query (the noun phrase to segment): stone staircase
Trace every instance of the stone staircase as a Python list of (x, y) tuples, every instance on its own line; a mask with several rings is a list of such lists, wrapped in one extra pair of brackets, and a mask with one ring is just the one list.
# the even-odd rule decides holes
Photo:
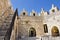
[(13, 14), (8, 14), (10, 15), (4, 18), (5, 19), (1, 18), (0, 19), (0, 40), (9, 40), (8, 36), (9, 38), (9, 30), (11, 22), (12, 22)]

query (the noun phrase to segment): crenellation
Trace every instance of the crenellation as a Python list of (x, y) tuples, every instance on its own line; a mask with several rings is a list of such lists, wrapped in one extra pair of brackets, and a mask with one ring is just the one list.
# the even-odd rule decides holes
[(30, 16), (38, 16), (37, 11), (36, 13), (33, 9), (32, 12), (31, 11)]
[[(24, 16), (41, 16), (42, 13), (43, 16), (54, 15), (59, 14), (60, 12), (60, 11), (53, 3), (52, 6), (50, 10), (49, 9), (49, 13), (48, 11), (44, 11), (43, 7), (42, 9), (41, 7), (41, 12), (39, 13), (35, 12), (37, 11), (32, 10), (32, 12), (28, 13), (24, 8), (23, 10), (20, 14), (20, 17), (22, 14), (22, 16), (26, 15)], [(28, 15), (29, 14), (31, 15)]]
[(28, 12), (24, 9), (23, 10), (20, 14), (20, 16), (28, 16)]

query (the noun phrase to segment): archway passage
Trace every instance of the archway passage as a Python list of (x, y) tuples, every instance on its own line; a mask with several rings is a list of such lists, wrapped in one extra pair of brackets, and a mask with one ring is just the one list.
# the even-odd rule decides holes
[(59, 36), (59, 31), (57, 27), (55, 26), (54, 25), (51, 31), (53, 37), (54, 36)]
[(36, 30), (32, 27), (31, 29), (30, 27), (29, 33), (29, 37), (35, 37), (36, 35)]

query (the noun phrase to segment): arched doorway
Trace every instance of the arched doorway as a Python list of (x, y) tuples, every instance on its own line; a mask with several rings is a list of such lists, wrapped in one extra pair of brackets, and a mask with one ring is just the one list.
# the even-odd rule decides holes
[(36, 35), (36, 31), (32, 26), (29, 31), (29, 37), (35, 37)]
[(55, 26), (53, 26), (51, 32), (53, 37), (54, 36), (59, 36), (59, 31), (57, 27)]

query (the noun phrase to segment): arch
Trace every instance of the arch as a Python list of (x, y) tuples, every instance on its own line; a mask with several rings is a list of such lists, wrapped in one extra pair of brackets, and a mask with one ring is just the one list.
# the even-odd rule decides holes
[(53, 37), (54, 36), (59, 36), (59, 29), (55, 26), (53, 26), (51, 32)]
[(36, 35), (36, 31), (32, 26), (29, 31), (29, 37), (35, 37)]

